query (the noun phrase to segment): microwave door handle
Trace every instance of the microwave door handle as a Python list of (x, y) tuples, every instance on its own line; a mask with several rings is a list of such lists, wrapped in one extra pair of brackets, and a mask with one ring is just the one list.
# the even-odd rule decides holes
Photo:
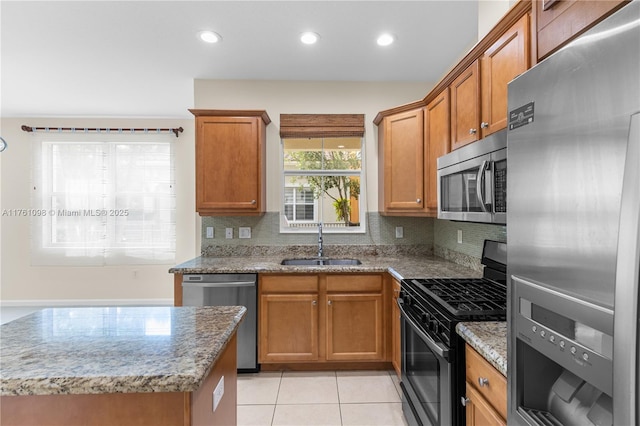
[(483, 181), (484, 183), (484, 173), (489, 163), (490, 162), (484, 159), (478, 171), (476, 179), (476, 194), (482, 210), (484, 212), (488, 212), (485, 203), (482, 193), (484, 186)]

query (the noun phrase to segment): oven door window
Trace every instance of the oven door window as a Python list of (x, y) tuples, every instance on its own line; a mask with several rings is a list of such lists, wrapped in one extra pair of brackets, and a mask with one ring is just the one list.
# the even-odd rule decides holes
[(419, 403), (434, 424), (440, 424), (440, 407), (442, 399), (441, 390), (441, 368), (440, 363), (445, 361), (441, 359), (429, 349), (427, 345), (408, 323), (405, 322), (405, 347), (406, 351), (404, 361), (404, 366), (406, 379), (418, 398), (414, 403)]

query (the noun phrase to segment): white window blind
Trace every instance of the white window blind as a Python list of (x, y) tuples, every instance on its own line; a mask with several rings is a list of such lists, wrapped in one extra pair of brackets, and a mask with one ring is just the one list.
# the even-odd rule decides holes
[(31, 259), (33, 265), (69, 265), (88, 266), (134, 264), (169, 264), (175, 260), (175, 207), (173, 149), (170, 135), (81, 135), (46, 135), (34, 142), (31, 230)]

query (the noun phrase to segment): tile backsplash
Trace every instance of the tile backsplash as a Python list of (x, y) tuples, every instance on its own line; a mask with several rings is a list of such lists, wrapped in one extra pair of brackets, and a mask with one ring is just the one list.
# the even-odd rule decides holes
[[(301, 245), (317, 243), (317, 233), (298, 234), (292, 233), (279, 233), (279, 212), (268, 212), (261, 217), (242, 216), (225, 217), (219, 216), (202, 218), (202, 241), (201, 248), (203, 252), (210, 246), (230, 245), (241, 246), (245, 245), (266, 246)], [(330, 245), (344, 244), (353, 245), (433, 245), (433, 218), (394, 217), (382, 216), (376, 212), (369, 212), (367, 216), (367, 229), (365, 233), (343, 234), (335, 234), (328, 232), (323, 233), (324, 243)], [(251, 227), (251, 239), (238, 239), (238, 227)], [(214, 227), (214, 239), (206, 239), (206, 227)], [(395, 238), (395, 230), (396, 226), (403, 226), (403, 238)], [(234, 228), (233, 239), (225, 239), (225, 228)]]
[[(367, 216), (367, 229), (365, 233), (351, 234), (333, 234), (327, 232), (323, 233), (324, 245), (375, 246), (387, 246), (392, 245), (433, 247), (432, 253), (438, 256), (477, 270), (481, 269), (480, 262), (484, 239), (507, 241), (506, 226), (463, 222), (455, 222), (431, 218), (397, 217), (382, 216), (377, 212), (369, 212)], [(219, 252), (221, 247), (228, 251), (247, 249), (251, 246), (261, 247), (266, 246), (311, 246), (317, 244), (317, 233), (302, 234), (279, 233), (279, 212), (269, 212), (259, 217), (202, 217), (202, 239), (201, 252), (205, 254)], [(238, 227), (251, 227), (251, 239), (238, 239)], [(214, 227), (214, 238), (210, 239), (206, 238), (206, 227)], [(395, 230), (398, 225), (403, 227), (403, 238), (395, 238)], [(233, 239), (225, 239), (225, 228), (233, 228)], [(458, 230), (462, 231), (462, 243), (458, 243)]]

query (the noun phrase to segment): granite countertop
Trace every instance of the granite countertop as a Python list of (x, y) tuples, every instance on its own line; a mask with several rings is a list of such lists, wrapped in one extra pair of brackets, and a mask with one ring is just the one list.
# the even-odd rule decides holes
[(312, 254), (292, 247), (287, 251), (280, 252), (276, 249), (225, 256), (207, 255), (198, 257), (170, 268), (169, 273), (192, 274), (215, 273), (309, 273), (329, 272), (336, 273), (373, 273), (388, 272), (399, 280), (406, 278), (418, 278), (447, 277), (472, 278), (482, 276), (481, 272), (427, 253), (413, 252), (384, 252), (380, 253), (364, 248), (349, 246), (344, 249), (327, 250), (327, 257), (336, 258), (355, 258), (361, 261), (361, 265), (306, 266), (280, 265), (281, 261), (286, 258), (313, 258)]
[(46, 309), (2, 325), (0, 329), (0, 395), (12, 395), (90, 394), (142, 392), (191, 392), (198, 389), (223, 351), (247, 311), (244, 306), (224, 307), (115, 307)]
[(507, 373), (507, 322), (461, 322), (456, 325), (456, 330), (458, 334), (492, 365), (502, 374), (506, 377)]

